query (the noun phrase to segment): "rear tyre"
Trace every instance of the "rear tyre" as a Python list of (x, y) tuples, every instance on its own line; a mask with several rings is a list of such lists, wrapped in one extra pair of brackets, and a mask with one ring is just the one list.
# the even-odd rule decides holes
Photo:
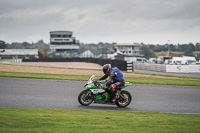
[(78, 100), (81, 105), (86, 106), (90, 105), (93, 101), (94, 99), (94, 97), (92, 93), (88, 93), (88, 92), (89, 91), (85, 90), (81, 92), (78, 97)]
[(126, 107), (127, 106), (131, 103), (132, 97), (131, 95), (128, 91), (125, 90), (121, 91), (120, 96), (120, 98), (116, 101), (116, 105), (119, 107)]

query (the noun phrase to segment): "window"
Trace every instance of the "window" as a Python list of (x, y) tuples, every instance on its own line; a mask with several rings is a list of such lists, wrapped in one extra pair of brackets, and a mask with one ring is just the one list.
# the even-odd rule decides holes
[(61, 35), (57, 35), (55, 34), (50, 36), (52, 37), (50, 38), (57, 38), (61, 37)]
[(123, 47), (118, 47), (122, 50), (125, 48)]
[(134, 47), (134, 50), (139, 50), (139, 47)]
[(63, 41), (63, 39), (55, 39), (55, 41)]

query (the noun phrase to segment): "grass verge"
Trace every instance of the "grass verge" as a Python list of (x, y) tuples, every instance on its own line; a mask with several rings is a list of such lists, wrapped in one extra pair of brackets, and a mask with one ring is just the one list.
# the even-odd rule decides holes
[(155, 84), (170, 85), (175, 85), (190, 86), (200, 86), (200, 79), (193, 79), (189, 78), (191, 79), (186, 78), (182, 79), (175, 79), (171, 78), (173, 79), (156, 78), (138, 77), (125, 77), (125, 81), (134, 83), (145, 84)]
[(86, 110), (75, 110), (53, 109), (45, 109), (23, 108), (8, 108), (0, 107), (0, 132), (21, 132), (19, 133), (28, 132), (48, 132), (68, 132), (72, 133), (79, 132), (84, 132), (91, 133), (97, 132), (101, 133), (106, 132), (116, 132), (120, 133), (125, 132), (153, 132), (151, 133), (160, 132), (175, 132), (173, 133), (182, 132), (186, 132), (195, 133), (200, 132), (200, 114), (181, 114), (159, 113), (145, 113), (137, 112), (115, 111), (108, 111)]
[(85, 81), (89, 79), (92, 76), (82, 75), (71, 75), (57, 74), (53, 74), (37, 73), (32, 73), (16, 72), (4, 72), (0, 71), (0, 77), (9, 77), (24, 78), (32, 78), (47, 79), (53, 79), (68, 80), (78, 80), (82, 81), (81, 80)]
[(13, 59), (0, 59), (0, 62), (12, 60)]
[[(150, 77), (152, 78), (144, 77), (125, 77), (125, 81), (133, 83), (148, 84), (158, 84), (171, 85), (175, 85), (192, 86), (200, 86), (200, 78), (186, 78), (186, 77), (179, 79), (174, 79), (166, 78), (168, 79), (162, 78), (156, 78)], [(52, 74), (36, 73), (32, 73), (14, 72), (4, 72), (0, 71), (0, 76), (3, 77), (11, 77), (28, 78), (34, 78), (49, 79), (53, 79), (70, 80), (78, 80), (87, 81), (90, 77), (92, 75), (72, 75), (56, 74)]]

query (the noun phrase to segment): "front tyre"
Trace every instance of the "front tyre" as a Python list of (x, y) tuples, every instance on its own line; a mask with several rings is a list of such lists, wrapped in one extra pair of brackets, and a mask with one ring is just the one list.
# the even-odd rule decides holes
[(89, 91), (85, 90), (81, 92), (78, 97), (78, 100), (81, 105), (86, 106), (90, 105), (93, 101), (94, 97), (92, 93), (88, 93), (88, 92)]
[(116, 101), (116, 105), (119, 107), (126, 107), (127, 106), (131, 103), (132, 97), (131, 95), (128, 91), (125, 90), (121, 91), (120, 96), (120, 98)]

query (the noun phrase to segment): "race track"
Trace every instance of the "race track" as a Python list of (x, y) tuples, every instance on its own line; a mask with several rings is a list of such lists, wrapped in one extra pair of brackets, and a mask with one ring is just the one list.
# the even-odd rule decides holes
[(82, 109), (105, 110), (117, 110), (130, 111), (153, 112), (159, 112), (182, 113), (200, 113), (200, 87), (184, 86), (162, 85), (133, 84), (133, 85), (126, 88), (132, 95), (132, 102), (128, 107), (124, 108), (120, 108), (114, 105), (109, 105), (93, 104), (85, 107), (79, 104), (78, 99), (78, 95), (83, 89), (85, 81), (78, 81), (60, 80), (38, 79), (16, 78), (12, 78), (0, 77), (0, 107), (20, 107), (43, 108), (51, 108), (74, 109)]

